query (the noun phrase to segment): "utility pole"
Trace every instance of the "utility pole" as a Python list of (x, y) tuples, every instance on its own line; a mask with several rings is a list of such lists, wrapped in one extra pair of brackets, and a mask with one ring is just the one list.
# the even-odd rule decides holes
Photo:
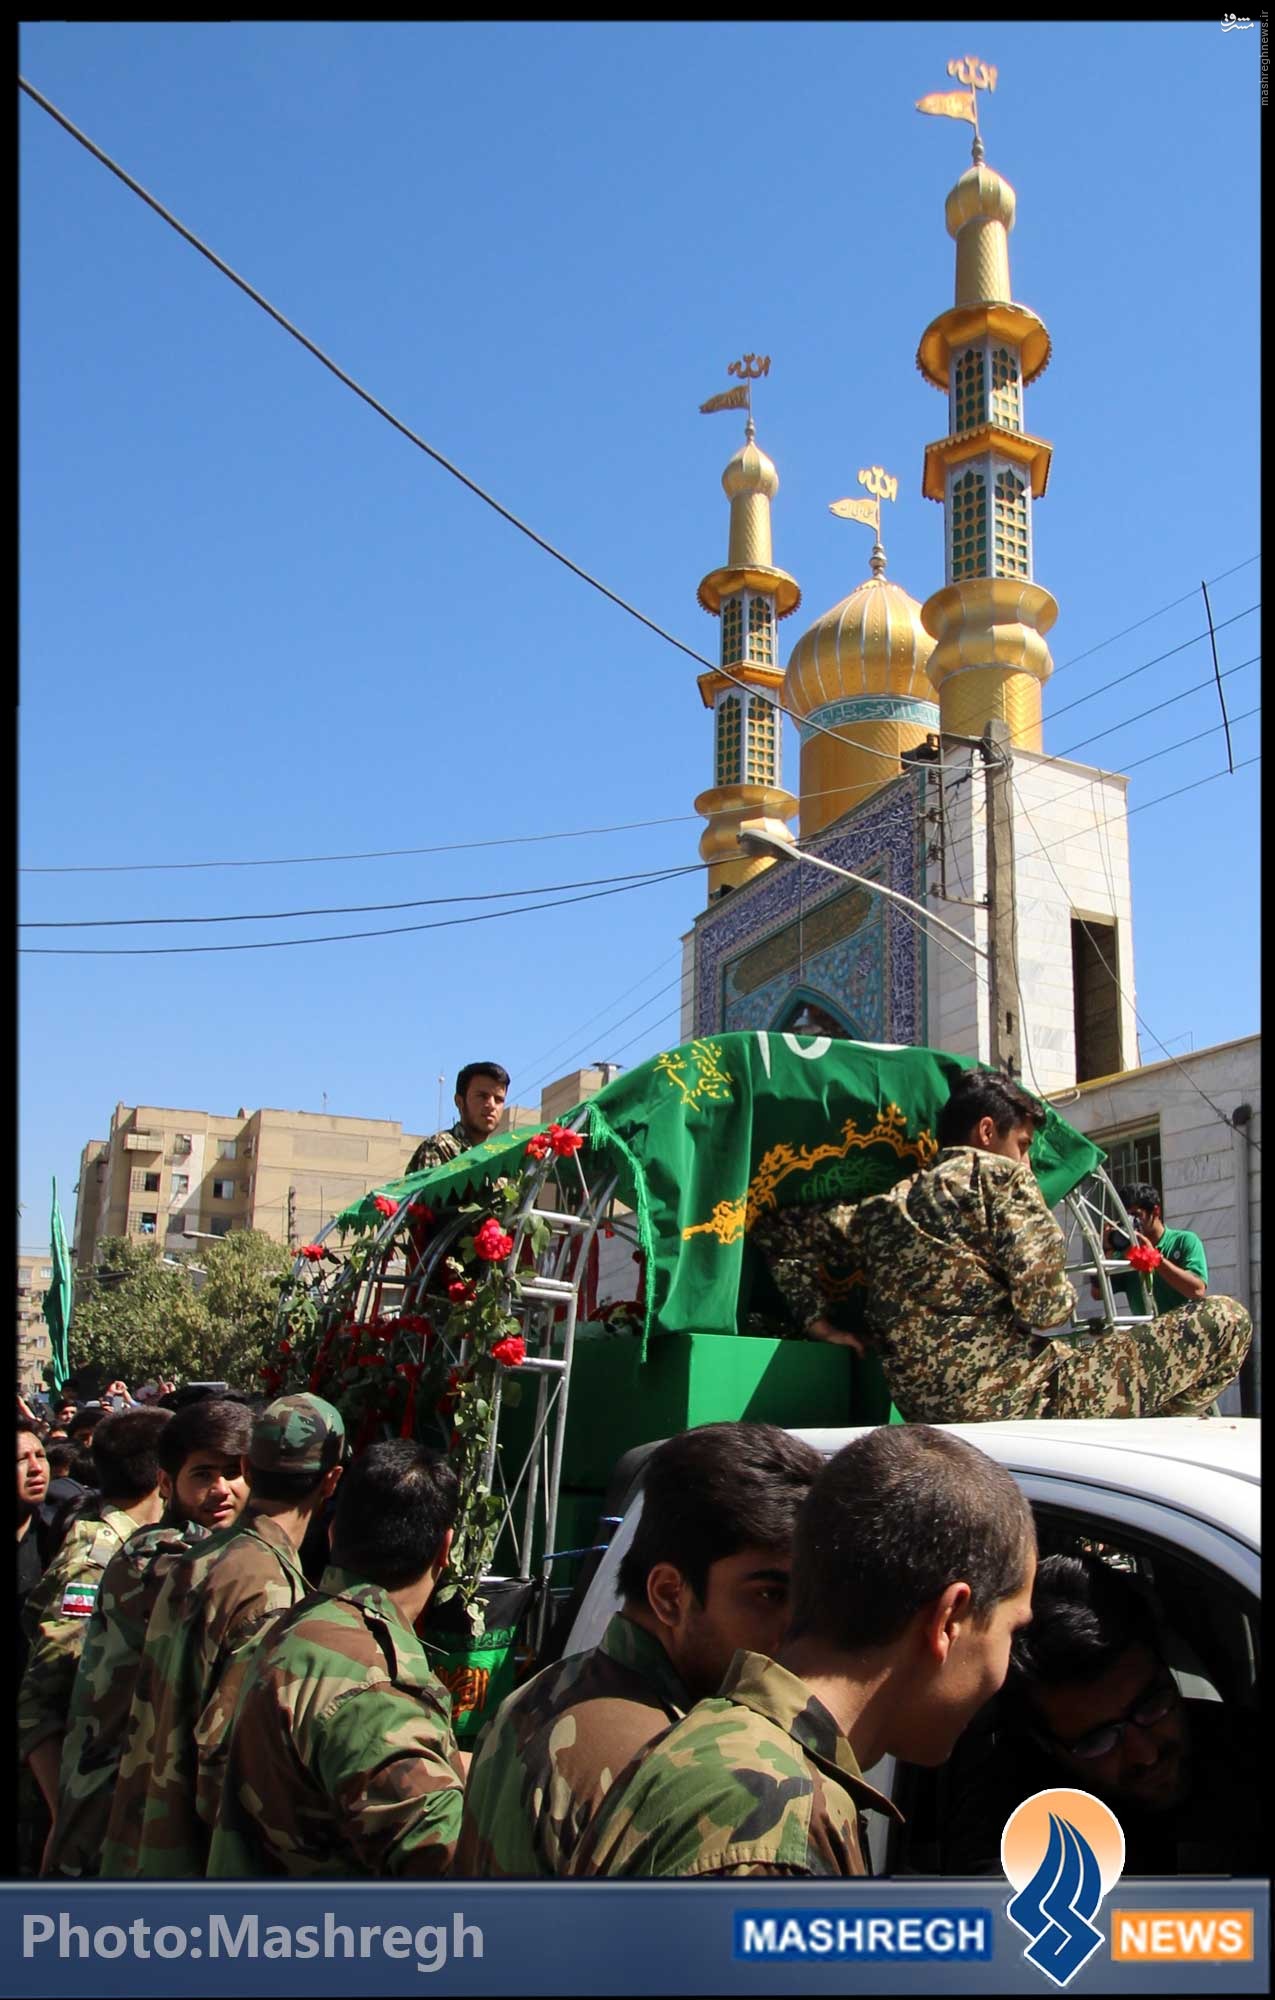
[(1021, 1009), (1015, 950), (1015, 900), (1012, 799), (1012, 758), (1009, 727), (1000, 719), (988, 721), (978, 745), (984, 760), (986, 790), (988, 953), (989, 970), (990, 1062), (1017, 1078), (1022, 1068)]
[(289, 1186), (287, 1193), (287, 1245), (289, 1249), (295, 1249), (297, 1236), (296, 1223), (296, 1186)]

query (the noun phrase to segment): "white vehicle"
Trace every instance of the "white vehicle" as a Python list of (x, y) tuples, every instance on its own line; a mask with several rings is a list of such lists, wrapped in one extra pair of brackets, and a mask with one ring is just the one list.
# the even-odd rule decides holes
[[(1093, 1541), (1152, 1585), (1166, 1620), (1170, 1664), (1183, 1694), (1256, 1709), (1260, 1651), (1260, 1419), (1182, 1418), (1002, 1422), (947, 1426), (1010, 1469), (1033, 1506), (1042, 1554)], [(937, 1811), (942, 1780), (886, 1759), (864, 1774), (877, 1788), (895, 1798), (909, 1818), (907, 1828), (893, 1827), (879, 1813), (867, 1816), (873, 1867), (879, 1873), (933, 1873), (939, 1868)], [(597, 1644), (619, 1601), (615, 1580), (620, 1559), (632, 1538), (642, 1502), (637, 1489), (623, 1508), (623, 1518), (580, 1605), (563, 1652), (580, 1652)], [(861, 1431), (804, 1429), (795, 1432), (829, 1457)]]

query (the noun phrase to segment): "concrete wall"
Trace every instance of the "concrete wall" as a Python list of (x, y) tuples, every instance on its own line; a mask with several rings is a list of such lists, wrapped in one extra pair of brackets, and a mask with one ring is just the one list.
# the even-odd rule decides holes
[[(1209, 1262), (1209, 1291), (1239, 1299), (1253, 1314), (1256, 1342), (1261, 1320), (1261, 1114), (1260, 1035), (1254, 1035), (1136, 1069), (1117, 1077), (1093, 1081), (1053, 1097), (1054, 1105), (1067, 1120), (1102, 1143), (1158, 1124), (1163, 1172), (1164, 1216), (1167, 1226), (1191, 1229), (1202, 1238)], [(1253, 1107), (1246, 1138), (1231, 1129), (1217, 1112), (1231, 1116), (1243, 1103)], [(1246, 1214), (1248, 1235), (1247, 1254), (1243, 1243)]]
[[(1013, 777), (1017, 947), (1026, 1082), (1045, 1094), (1076, 1083), (1076, 1059), (1071, 930), (1072, 917), (1115, 921), (1122, 1064), (1137, 1064), (1131, 900), (1124, 778), (1069, 761), (1015, 750)], [(932, 1046), (986, 1057), (990, 1044), (985, 960), (974, 970), (955, 961), (972, 956), (948, 938), (941, 945), (932, 933), (927, 949), (929, 1035)], [(981, 758), (975, 757), (970, 780), (955, 784), (953, 770), (946, 772), (946, 887), (949, 897), (982, 898), (986, 893), (986, 791)], [(986, 948), (986, 912), (930, 894), (932, 911)], [(947, 748), (944, 762), (959, 765), (964, 755)], [(932, 893), (939, 876), (935, 861), (928, 870)]]

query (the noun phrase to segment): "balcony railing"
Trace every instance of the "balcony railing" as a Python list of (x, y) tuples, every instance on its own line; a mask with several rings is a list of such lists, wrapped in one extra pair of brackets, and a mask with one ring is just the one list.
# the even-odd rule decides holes
[(161, 1134), (153, 1134), (141, 1132), (127, 1132), (124, 1136), (124, 1149), (151, 1153), (162, 1150), (163, 1138)]

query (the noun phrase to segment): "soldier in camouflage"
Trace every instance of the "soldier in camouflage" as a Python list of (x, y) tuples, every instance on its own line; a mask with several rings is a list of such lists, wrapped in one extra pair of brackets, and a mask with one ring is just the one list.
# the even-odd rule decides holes
[(29, 1762), (52, 1814), (56, 1811), (60, 1761), (73, 1685), (87, 1626), (104, 1571), (115, 1554), (140, 1529), (156, 1523), (163, 1511), (157, 1448), (160, 1435), (173, 1416), (168, 1410), (125, 1411), (104, 1419), (96, 1428), (92, 1449), (99, 1484), (100, 1514), (73, 1522), (56, 1556), (27, 1600), (22, 1620), (30, 1648), (19, 1692), (19, 1754)]
[(456, 1472), (412, 1440), (375, 1443), (355, 1461), (343, 1482), (333, 1521), (331, 1562), (317, 1590), (274, 1626), (249, 1663), (232, 1729), (227, 1769), (207, 1870), (211, 1877), (438, 1876), (450, 1867), (460, 1824), (464, 1775), (451, 1727), (450, 1697), (432, 1671), (414, 1627), (429, 1602), (450, 1548), (458, 1497)]
[(73, 1878), (97, 1876), (148, 1619), (162, 1585), (175, 1561), (236, 1520), (248, 1497), (241, 1460), (250, 1440), (251, 1416), (244, 1404), (206, 1398), (180, 1410), (160, 1435), (158, 1453), (166, 1509), (161, 1523), (138, 1531), (112, 1558), (102, 1577), (73, 1685), (61, 1761), (56, 1826), (45, 1860), (45, 1873)]
[(449, 1163), (471, 1147), (492, 1136), (500, 1122), (510, 1081), (508, 1073), (500, 1064), (482, 1062), (465, 1065), (458, 1073), (454, 1100), (459, 1116), (454, 1126), (421, 1140), (410, 1159), (404, 1173), (412, 1174)]
[(251, 1651), (275, 1617), (295, 1604), (308, 1590), (298, 1553), (308, 1527), (337, 1487), (345, 1453), (344, 1425), (338, 1410), (315, 1395), (297, 1394), (275, 1400), (255, 1421), (244, 1465), (249, 1487), (249, 1503), (237, 1522), (173, 1565), (157, 1596), (139, 1665), (102, 1862), (102, 1876), (202, 1877), (223, 1774), (227, 1727)]
[(865, 1338), (879, 1354), (891, 1396), (905, 1420), (939, 1423), (1017, 1418), (1175, 1415), (1205, 1411), (1238, 1372), (1251, 1340), (1250, 1316), (1235, 1300), (1209, 1297), (1165, 1315), (1149, 1326), (1109, 1331), (1084, 1348), (1070, 1338), (1075, 1296), (1064, 1272), (1065, 1242), (1035, 1179), (1027, 1155), (1044, 1112), (1011, 1079), (972, 1070), (958, 1080), (938, 1121), (939, 1155), (929, 1168), (858, 1204), (778, 1210), (763, 1218), (751, 1233), (801, 1324), (814, 1336), (860, 1346), (858, 1337), (832, 1326), (824, 1299), (836, 1274), (859, 1273), (864, 1286)]
[(627, 1778), (613, 1787), (570, 1861), (571, 1874), (635, 1877), (856, 1876), (870, 1873), (864, 1810), (898, 1821), (898, 1811), (861, 1774), (887, 1754), (929, 1767), (944, 1762), (965, 1725), (1004, 1680), (1013, 1633), (1029, 1619), (1036, 1541), (1030, 1508), (1009, 1473), (962, 1440), (920, 1425), (879, 1427), (854, 1440), (824, 1466), (798, 1516), (793, 1549), (791, 1626), (776, 1656), (737, 1653), (719, 1695), (702, 1701), (652, 1745)]
[(620, 1566), (618, 1582), (623, 1601), (596, 1649), (549, 1666), (506, 1700), (484, 1732), (470, 1772), (455, 1873), (488, 1877), (565, 1875), (572, 1854), (610, 1787), (652, 1740), (718, 1686), (737, 1648), (767, 1651), (778, 1644), (786, 1624), (793, 1520), (821, 1463), (818, 1453), (773, 1425), (725, 1423), (700, 1427), (662, 1444), (644, 1466), (640, 1523)]

